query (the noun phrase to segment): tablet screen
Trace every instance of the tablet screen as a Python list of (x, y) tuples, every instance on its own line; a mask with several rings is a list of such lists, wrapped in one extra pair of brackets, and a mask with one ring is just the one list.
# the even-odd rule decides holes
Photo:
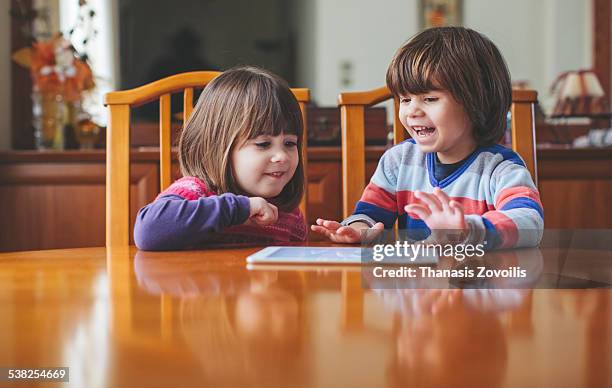
[[(362, 249), (368, 248), (356, 247), (282, 247), (269, 247), (259, 251), (247, 258), (247, 263), (289, 263), (312, 264), (362, 264)], [(421, 257), (414, 261), (407, 263), (405, 259), (400, 262), (403, 264), (436, 264), (439, 258), (430, 256), (431, 257)]]
[(357, 247), (268, 247), (248, 257), (246, 262), (253, 263), (318, 263), (361, 264), (361, 248)]

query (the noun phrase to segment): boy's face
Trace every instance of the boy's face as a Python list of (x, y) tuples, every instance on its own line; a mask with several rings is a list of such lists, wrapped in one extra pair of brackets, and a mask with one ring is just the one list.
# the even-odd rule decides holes
[(436, 152), (441, 163), (452, 163), (457, 162), (465, 158), (475, 149), (476, 145), (472, 132), (472, 124), (462, 105), (458, 103), (447, 90), (437, 90), (418, 95), (410, 94), (400, 97), (399, 119), (424, 153)]

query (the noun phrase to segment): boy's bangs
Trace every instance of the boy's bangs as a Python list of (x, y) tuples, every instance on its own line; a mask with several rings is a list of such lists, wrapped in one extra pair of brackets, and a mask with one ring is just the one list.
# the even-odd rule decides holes
[(445, 78), (439, 65), (440, 61), (434, 50), (426, 48), (420, 52), (416, 52), (411, 53), (407, 52), (399, 58), (395, 64), (391, 63), (387, 78), (387, 85), (393, 94), (399, 96), (404, 96), (410, 94), (421, 94), (430, 91), (443, 89), (443, 82)]

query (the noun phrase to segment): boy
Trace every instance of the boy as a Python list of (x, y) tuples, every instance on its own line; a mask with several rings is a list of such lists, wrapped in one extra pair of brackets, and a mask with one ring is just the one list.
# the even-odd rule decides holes
[(517, 154), (497, 143), (504, 133), (512, 95), (509, 72), (502, 56), (497, 48), (489, 39), (475, 31), (460, 27), (444, 27), (425, 30), (414, 37), (397, 51), (387, 71), (386, 84), (400, 100), (399, 118), (412, 138), (388, 150), (382, 157), (353, 214), (341, 223), (320, 219), (311, 228), (335, 242), (356, 243), (361, 241), (363, 229), (379, 233), (384, 228), (391, 228), (397, 219), (399, 229), (426, 230), (426, 236), (432, 231), (458, 231), (460, 242), (483, 243), (487, 249), (536, 246), (541, 239), (543, 228), (543, 211), (538, 192), (525, 165)]

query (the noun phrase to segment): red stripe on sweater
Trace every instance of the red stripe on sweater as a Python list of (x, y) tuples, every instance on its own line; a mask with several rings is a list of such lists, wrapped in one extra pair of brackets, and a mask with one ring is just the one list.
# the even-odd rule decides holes
[(492, 211), (484, 214), (483, 217), (487, 219), (494, 225), (497, 232), (500, 236), (502, 240), (501, 248), (507, 248), (515, 246), (518, 240), (518, 230), (515, 223), (510, 218), (499, 211)]
[(394, 194), (390, 193), (384, 189), (379, 187), (372, 183), (369, 183), (366, 187), (364, 191), (360, 200), (361, 201), (380, 207), (385, 210), (392, 212), (396, 212), (398, 203)]
[(538, 192), (528, 187), (524, 186), (518, 186), (516, 187), (512, 187), (502, 190), (499, 194), (496, 199), (496, 208), (500, 209), (506, 204), (510, 201), (517, 198), (528, 198), (534, 201), (542, 208), (540, 197)]
[[(495, 210), (495, 207), (483, 200), (476, 200), (464, 197), (450, 197), (450, 199), (460, 203), (463, 207), (466, 215), (472, 215), (470, 214), (481, 215), (491, 210)], [(423, 202), (416, 198), (413, 191), (398, 191), (397, 195), (399, 207), (399, 213), (403, 215), (405, 205), (412, 204), (422, 204)], [(410, 214), (413, 219), (415, 215)]]

